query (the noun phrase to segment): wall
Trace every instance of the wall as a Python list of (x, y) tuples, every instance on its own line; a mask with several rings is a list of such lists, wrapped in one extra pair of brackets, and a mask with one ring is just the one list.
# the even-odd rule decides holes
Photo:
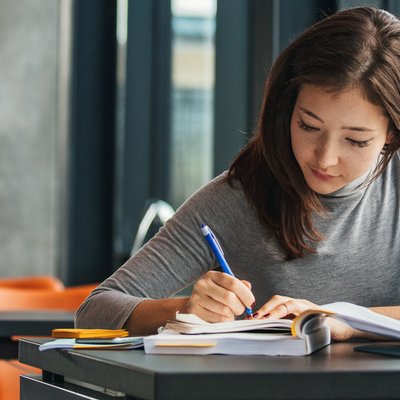
[(27, 275), (54, 274), (57, 251), (57, 201), (56, 112), (59, 2), (55, 0), (1, 0), (0, 5), (0, 277)]

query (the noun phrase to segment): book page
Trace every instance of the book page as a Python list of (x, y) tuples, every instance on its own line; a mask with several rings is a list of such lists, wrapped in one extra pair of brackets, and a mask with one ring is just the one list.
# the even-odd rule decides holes
[(327, 304), (322, 307), (335, 313), (334, 317), (348, 324), (356, 329), (393, 338), (400, 339), (400, 321), (369, 310), (368, 308), (350, 303), (342, 302), (335, 303)]
[(216, 323), (208, 323), (197, 316), (193, 314), (185, 314), (177, 313), (175, 320), (166, 321), (165, 329), (173, 330), (177, 332), (189, 334), (210, 333), (218, 333), (237, 332), (257, 330), (261, 330), (265, 332), (271, 332), (290, 333), (292, 322), (292, 320), (284, 319), (237, 320), (233, 321)]
[(321, 306), (322, 309), (308, 310), (296, 317), (293, 323), (292, 330), (293, 335), (301, 336), (304, 324), (310, 319), (323, 315), (337, 319), (349, 325), (355, 329), (396, 339), (400, 339), (400, 321), (396, 319), (385, 316), (372, 311), (365, 307), (346, 302), (336, 302)]

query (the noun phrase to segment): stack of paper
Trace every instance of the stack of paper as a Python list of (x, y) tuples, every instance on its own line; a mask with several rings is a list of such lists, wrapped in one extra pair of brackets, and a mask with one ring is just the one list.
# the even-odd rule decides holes
[(160, 334), (144, 338), (144, 344), (146, 353), (155, 354), (219, 354), (242, 355), (293, 355), (298, 356), (310, 354), (315, 351), (329, 344), (330, 340), (329, 330), (326, 329), (317, 331), (312, 334), (312, 340), (299, 338), (288, 335), (261, 333), (252, 333), (246, 332), (235, 333), (213, 334), (187, 335), (178, 334), (172, 331), (164, 331)]

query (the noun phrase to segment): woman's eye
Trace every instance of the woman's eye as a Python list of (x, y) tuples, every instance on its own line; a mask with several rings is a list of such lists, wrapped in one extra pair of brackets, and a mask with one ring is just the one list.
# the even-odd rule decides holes
[(362, 148), (363, 148), (368, 146), (371, 140), (372, 139), (363, 141), (358, 141), (351, 139), (347, 139), (350, 143), (352, 146), (356, 146)]
[(319, 129), (306, 124), (301, 119), (298, 123), (299, 128), (307, 132), (316, 131), (320, 130)]

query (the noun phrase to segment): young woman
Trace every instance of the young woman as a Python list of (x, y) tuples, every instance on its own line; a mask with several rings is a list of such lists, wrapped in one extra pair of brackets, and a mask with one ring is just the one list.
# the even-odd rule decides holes
[[(366, 306), (389, 316), (400, 318), (400, 166), (398, 150), (400, 142), (400, 21), (386, 11), (368, 7), (360, 7), (339, 12), (314, 25), (291, 44), (275, 62), (267, 80), (258, 128), (253, 137), (236, 158), (228, 171), (217, 177), (187, 200), (155, 237), (91, 294), (78, 311), (76, 321), (78, 327), (126, 328), (136, 335), (153, 333), (178, 311), (193, 313), (210, 322), (230, 320), (242, 315), (246, 307), (253, 307), (254, 318), (284, 317), (296, 315), (310, 307), (334, 301), (347, 301)], [(208, 224), (219, 240), (236, 278), (215, 270), (218, 265), (200, 230), (201, 224)], [(332, 328), (333, 339), (342, 340), (361, 334), (336, 323)], [(190, 298), (170, 297), (193, 282), (194, 288)]]

